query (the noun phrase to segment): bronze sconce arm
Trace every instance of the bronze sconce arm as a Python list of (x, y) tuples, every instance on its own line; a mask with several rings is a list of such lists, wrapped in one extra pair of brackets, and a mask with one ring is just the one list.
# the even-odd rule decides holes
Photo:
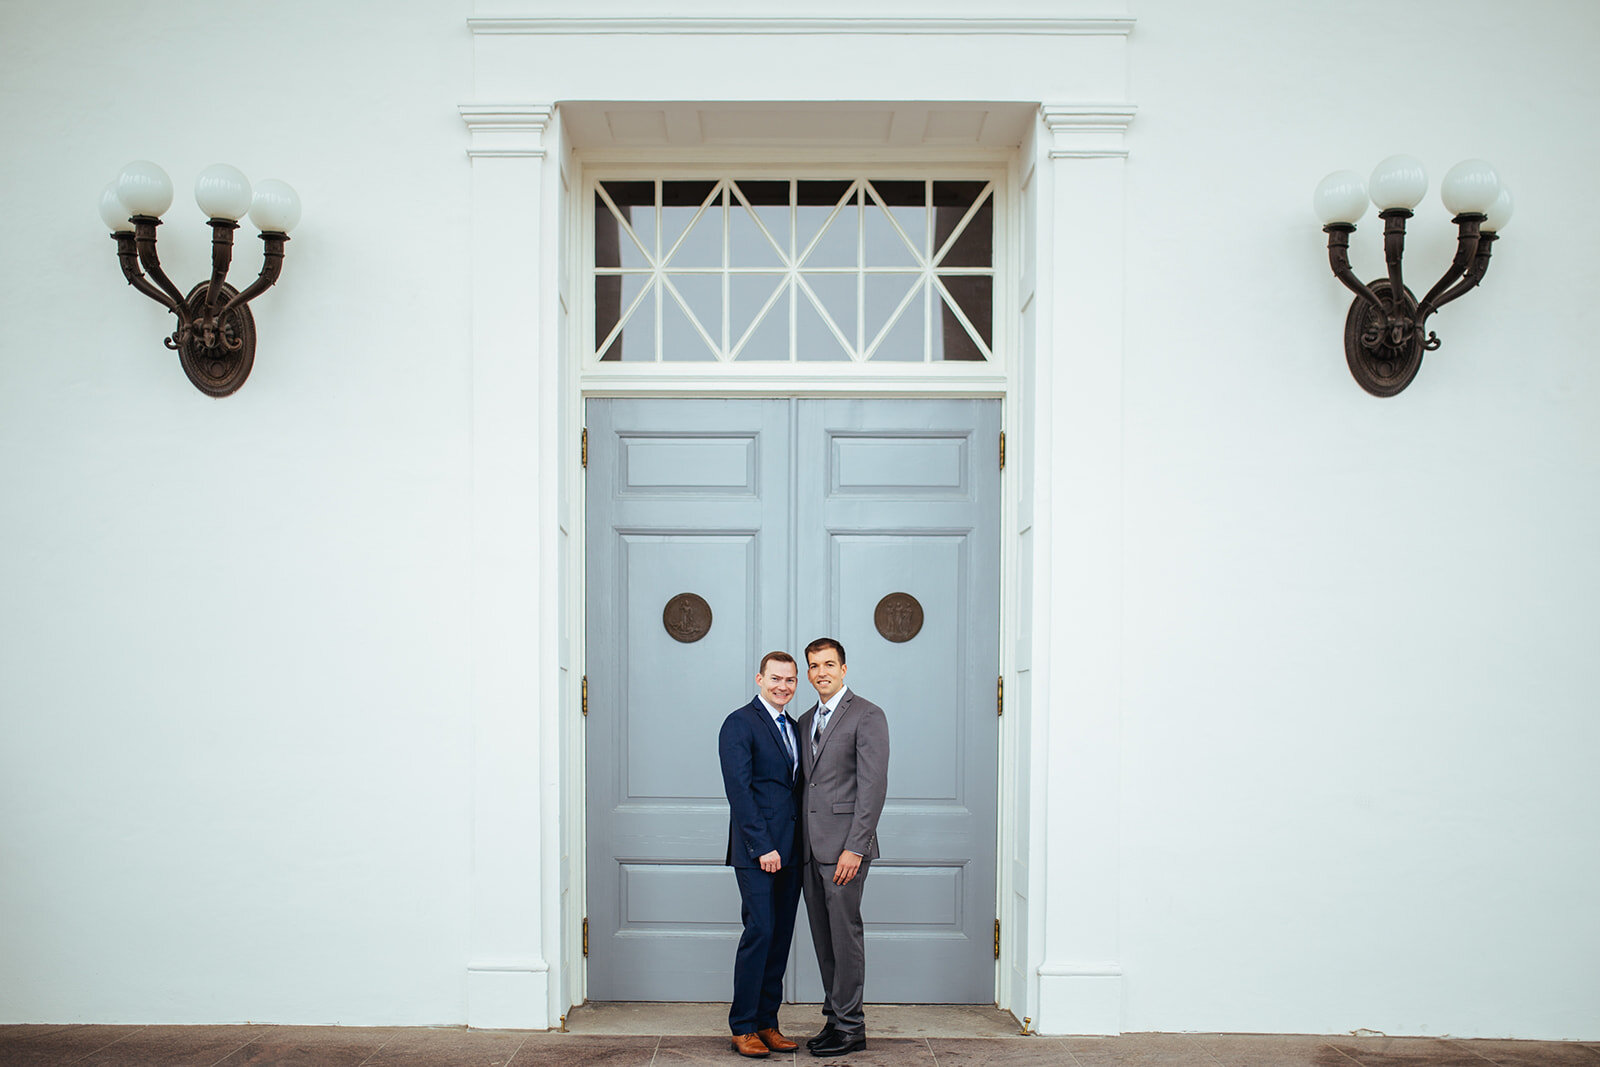
[(1424, 353), (1440, 348), (1438, 336), (1425, 328), (1432, 313), (1479, 285), (1486, 272), (1497, 233), (1511, 214), (1511, 197), (1489, 165), (1475, 159), (1462, 162), (1448, 172), (1440, 192), (1458, 227), (1457, 249), (1451, 264), (1419, 303), (1404, 283), (1402, 265), (1406, 224), (1426, 190), (1427, 178), (1420, 162), (1398, 155), (1382, 162), (1371, 176), (1372, 199), (1385, 223), (1384, 244), (1387, 277), (1364, 284), (1356, 277), (1349, 262), (1348, 241), (1368, 203), (1367, 188), (1358, 175), (1348, 171), (1331, 173), (1317, 188), (1313, 204), (1324, 221), (1330, 266), (1336, 278), (1356, 295), (1347, 315), (1345, 331), (1346, 362), (1357, 383), (1373, 396), (1388, 397), (1403, 391), (1416, 376)]
[[(298, 196), (285, 183), (268, 180), (257, 184), (253, 190), (241, 172), (220, 163), (203, 171), (196, 183), (196, 197), (212, 228), (212, 269), (210, 277), (184, 294), (162, 269), (157, 252), (156, 228), (172, 199), (171, 181), (155, 163), (133, 162), (101, 193), (101, 215), (112, 228), (122, 273), (130, 285), (174, 314), (179, 321), (164, 346), (178, 352), (184, 371), (196, 388), (214, 397), (229, 396), (243, 384), (252, 369), (255, 349), (255, 323), (247, 304), (275, 283), (281, 272), (287, 232), (299, 219)], [(257, 278), (242, 292), (227, 284), (237, 220), (248, 209), (264, 244), (263, 266)]]

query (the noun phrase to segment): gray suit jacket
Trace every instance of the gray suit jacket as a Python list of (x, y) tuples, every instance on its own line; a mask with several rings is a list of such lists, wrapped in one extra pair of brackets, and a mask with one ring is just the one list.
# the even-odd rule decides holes
[(829, 864), (836, 862), (841, 851), (847, 849), (871, 860), (879, 856), (876, 828), (886, 800), (889, 753), (889, 733), (883, 709), (847, 688), (841, 702), (829, 719), (816, 756), (811, 751), (811, 734), (817, 711), (816, 704), (799, 719), (803, 796), (801, 806), (803, 859)]

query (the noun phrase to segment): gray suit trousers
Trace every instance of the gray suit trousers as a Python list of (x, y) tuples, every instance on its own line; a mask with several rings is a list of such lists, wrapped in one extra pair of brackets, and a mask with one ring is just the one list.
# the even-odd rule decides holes
[(845, 1036), (862, 1037), (866, 1033), (863, 1002), (865, 971), (861, 899), (871, 860), (863, 860), (857, 874), (847, 886), (833, 884), (834, 864), (821, 864), (813, 860), (803, 863), (803, 888), (810, 928), (819, 964), (824, 994), (823, 1013), (828, 1023)]

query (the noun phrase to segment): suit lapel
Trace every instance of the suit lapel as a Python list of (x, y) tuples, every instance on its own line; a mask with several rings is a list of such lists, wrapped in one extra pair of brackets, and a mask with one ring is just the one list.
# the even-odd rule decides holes
[(748, 705), (748, 709), (755, 718), (756, 722), (764, 726), (765, 732), (781, 752), (784, 748), (781, 737), (774, 721), (758, 698)]
[(814, 706), (802, 714), (797, 722), (796, 737), (797, 743), (800, 747), (800, 758), (802, 768), (808, 776), (815, 761), (811, 749), (810, 731), (811, 725), (814, 720), (818, 705)]

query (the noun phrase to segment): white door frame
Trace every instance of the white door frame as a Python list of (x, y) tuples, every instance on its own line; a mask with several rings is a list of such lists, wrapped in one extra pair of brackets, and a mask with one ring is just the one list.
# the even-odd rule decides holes
[[(944, 153), (887, 154), (865, 163), (852, 151), (810, 149), (800, 156), (791, 148), (752, 153), (711, 152), (692, 161), (650, 153), (565, 153), (563, 188), (571, 191), (564, 219), (573, 238), (567, 242), (566, 276), (576, 283), (567, 297), (566, 367), (583, 367), (566, 393), (566, 426), (582, 428), (584, 402), (592, 398), (631, 396), (699, 398), (727, 396), (999, 399), (1008, 440), (1018, 436), (1007, 401), (1017, 374), (1017, 322), (1003, 310), (1015, 306), (1018, 270), (1016, 195), (1018, 183), (1017, 151), (977, 153), (961, 160)], [(594, 184), (609, 180), (726, 178), (755, 179), (777, 177), (961, 180), (979, 178), (993, 182), (995, 208), (993, 362), (981, 364), (851, 364), (675, 363), (647, 366), (593, 363), (593, 275), (586, 251), (594, 223)], [(572, 548), (567, 587), (576, 590), (565, 610), (575, 663), (585, 663), (586, 543), (585, 483), (580, 477), (575, 494), (561, 504)], [(1001, 476), (1001, 510), (1000, 667), (1003, 677), (1012, 673), (1008, 655), (1015, 642), (1008, 597), (1015, 581), (1015, 477)], [(581, 788), (563, 790), (569, 804), (563, 821), (568, 841), (568, 897), (583, 901), (582, 884), (587, 872), (586, 837), (582, 824), (585, 796)], [(577, 785), (583, 781), (587, 767), (580, 739), (574, 739), (562, 762)], [(1011, 895), (1002, 862), (996, 855), (996, 910)], [(1014, 825), (997, 803), (996, 849)], [(1001, 757), (997, 785), (1001, 798), (1016, 791)], [(1002, 719), (999, 751), (1018, 751), (1017, 745), (1006, 746), (1007, 723)], [(1005, 971), (996, 967), (995, 1003), (1004, 1000), (998, 983)]]
[[(1116, 821), (1120, 663), (1121, 378), (1126, 131), (1132, 106), (1069, 103), (1040, 107), (1012, 167), (1014, 204), (1028, 203), (1015, 245), (1020, 366), (994, 391), (855, 383), (870, 395), (1004, 395), (1008, 442), (1002, 662), (1009, 685), (1001, 742), (1001, 802), (1028, 811), (1026, 837), (1002, 835), (1000, 914), (1025, 916), (1004, 940), (1002, 1002), (1043, 1032), (1117, 1033), (1121, 1019)], [(582, 587), (578, 429), (582, 398), (606, 390), (580, 381), (572, 355), (572, 203), (582, 175), (553, 103), (463, 105), (470, 136), (473, 399), (473, 871), (466, 984), (467, 1020), (473, 1026), (551, 1027), (582, 994), (575, 881), (581, 874), (582, 751), (579, 677)], [(767, 36), (794, 34), (792, 20), (562, 19), (532, 17), (472, 20), (480, 100), (659, 99), (648, 63), (614, 62), (597, 74), (583, 67), (586, 44), (613, 57), (654, 33), (677, 34), (729, 51), (724, 65), (697, 65), (683, 84), (690, 99), (745, 100)], [(1124, 46), (1131, 19), (910, 19), (806, 19), (806, 46), (875, 50), (892, 33), (936, 49), (986, 33), (1003, 36), (1007, 54), (1075, 52), (1086, 62), (1069, 74), (1039, 65), (1025, 100), (1120, 100), (1125, 89)], [(926, 77), (929, 97), (970, 101), (992, 96), (980, 63), (972, 85)], [(928, 116), (929, 104), (856, 106)], [(788, 88), (765, 98), (804, 100), (805, 92)], [(700, 92), (709, 77), (726, 83), (719, 92)], [(727, 393), (775, 391), (770, 382)], [(816, 387), (783, 382), (780, 393)], [(864, 86), (849, 99), (876, 99)]]

